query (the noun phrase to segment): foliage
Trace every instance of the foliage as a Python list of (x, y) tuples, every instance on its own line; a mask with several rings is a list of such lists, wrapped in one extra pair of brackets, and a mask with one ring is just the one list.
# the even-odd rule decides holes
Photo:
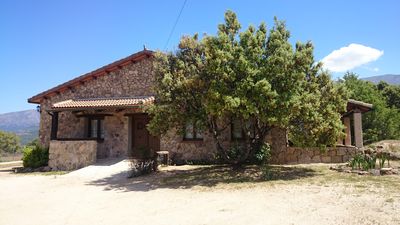
[(378, 160), (379, 168), (383, 168), (385, 163), (388, 159), (388, 155), (386, 153), (380, 152), (372, 152), (364, 153), (366, 152), (362, 153), (358, 153), (349, 161), (349, 165), (352, 167), (353, 171), (355, 169), (361, 169), (366, 171), (370, 169), (375, 169), (376, 167), (376, 163)]
[(48, 148), (45, 148), (38, 145), (33, 145), (35, 146), (26, 146), (23, 151), (23, 159), (22, 157), (24, 167), (35, 168), (36, 168), (49, 165), (48, 164), (49, 157), (49, 153)]
[(386, 100), (388, 107), (393, 107), (399, 109), (400, 109), (400, 86), (398, 85), (390, 85), (382, 81), (377, 85), (377, 87), (378, 89), (386, 99)]
[(36, 138), (34, 139), (30, 140), (32, 141), (27, 142), (25, 146), (39, 146), (40, 145), (39, 140), (40, 139)]
[(138, 160), (136, 159), (131, 161), (131, 172), (130, 177), (137, 177), (142, 175), (149, 174), (153, 172), (157, 171), (157, 160), (153, 159), (148, 159)]
[(260, 164), (261, 164), (265, 163), (269, 161), (271, 156), (271, 146), (266, 142), (264, 142), (262, 146), (256, 151), (254, 155), (255, 161), (255, 163)]
[[(262, 164), (267, 163), (271, 156), (271, 149), (270, 145), (266, 142), (264, 142), (261, 146), (261, 147), (255, 150), (254, 155), (250, 156), (247, 161), (247, 162), (257, 164)], [(236, 159), (242, 157), (242, 156), (246, 151), (243, 149), (247, 147), (242, 143), (234, 142), (230, 147), (228, 151), (227, 150), (228, 159)], [(221, 159), (221, 156), (219, 156), (218, 159)]]
[[(154, 134), (163, 134), (173, 127), (181, 134), (186, 121), (198, 121), (196, 125), (211, 134), (221, 157), (227, 162), (237, 164), (246, 161), (262, 148), (267, 133), (274, 127), (288, 129), (294, 142), (303, 145), (325, 146), (334, 144), (343, 131), (339, 114), (345, 110), (347, 95), (343, 85), (334, 85), (327, 73), (321, 70), (321, 64), (315, 62), (313, 55), (313, 47), (311, 43), (297, 43), (294, 49), (289, 41), (290, 33), (286, 28), (285, 23), (276, 19), (273, 27), (268, 31), (265, 24), (261, 23), (258, 27), (250, 26), (244, 31), (240, 31), (241, 25), (232, 11), (226, 11), (225, 16), (225, 23), (218, 26), (218, 33), (214, 36), (205, 36), (200, 40), (198, 35), (182, 37), (176, 53), (156, 53), (155, 63), (157, 104), (149, 108), (148, 112), (153, 116), (148, 128)], [(229, 148), (222, 145), (224, 132), (231, 123), (234, 118), (247, 125), (242, 127), (244, 135), (243, 144)]]
[(19, 137), (17, 136), (13, 133), (2, 131), (0, 131), (0, 154), (3, 153), (15, 153), (20, 151), (21, 150)]
[(381, 140), (390, 139), (400, 139), (400, 108), (396, 108), (396, 97), (393, 97), (390, 93), (398, 87), (386, 84), (387, 83), (380, 83), (376, 85), (370, 82), (358, 79), (356, 74), (348, 72), (341, 81), (350, 91), (350, 98), (351, 98), (373, 104), (373, 110), (363, 115), (362, 121), (363, 123), (364, 143), (367, 144)]

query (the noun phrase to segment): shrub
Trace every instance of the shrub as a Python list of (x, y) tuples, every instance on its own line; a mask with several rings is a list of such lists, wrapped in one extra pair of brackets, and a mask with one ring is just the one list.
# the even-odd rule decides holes
[(271, 156), (271, 148), (269, 144), (265, 142), (264, 142), (262, 146), (256, 151), (254, 155), (255, 163), (260, 164), (262, 164), (268, 162)]
[(35, 146), (29, 146), (24, 148), (23, 155), (23, 159), (22, 157), (24, 167), (36, 168), (49, 165), (48, 164), (49, 156), (48, 148), (45, 148), (38, 145), (33, 145)]
[(376, 163), (378, 160), (379, 168), (383, 168), (385, 163), (388, 158), (388, 154), (383, 152), (377, 152), (370, 150), (367, 151), (363, 153), (360, 153), (356, 154), (349, 162), (349, 164), (352, 168), (353, 170), (357, 168), (358, 169), (367, 170), (376, 168)]
[(132, 169), (131, 173), (129, 177), (137, 177), (142, 175), (149, 174), (153, 172), (157, 171), (157, 160), (153, 159), (132, 159), (131, 162), (131, 169)]

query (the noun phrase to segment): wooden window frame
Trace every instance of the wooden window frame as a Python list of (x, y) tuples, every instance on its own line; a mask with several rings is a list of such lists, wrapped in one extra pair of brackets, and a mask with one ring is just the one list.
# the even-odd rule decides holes
[[(102, 130), (101, 129), (101, 123), (103, 123), (103, 128), (104, 126), (104, 117), (94, 116), (90, 116), (88, 117), (87, 118), (87, 138), (92, 139), (94, 139), (100, 141), (104, 141), (104, 137), (101, 137)], [(96, 120), (97, 126), (97, 137), (91, 137), (91, 125), (93, 120)]]
[(245, 137), (245, 133), (243, 129), (243, 124), (242, 126), (241, 121), (239, 121), (241, 126), (240, 126), (242, 137), (240, 138), (234, 136), (234, 131), (233, 133), (234, 127), (234, 119), (232, 119), (231, 122), (231, 140), (242, 141), (246, 138), (243, 137)]
[[(245, 139), (245, 135), (246, 135), (243, 128), (243, 124), (241, 122), (241, 129), (242, 137), (240, 138), (235, 137), (233, 134), (234, 121), (232, 118), (231, 123), (231, 140), (240, 141), (246, 140)], [(251, 124), (250, 130), (254, 131), (252, 136), (254, 136), (255, 136), (256, 132), (256, 128), (254, 124)], [(251, 137), (253, 138), (255, 137)]]
[(192, 141), (203, 141), (204, 139), (203, 134), (200, 134), (203, 136), (200, 138), (197, 137), (198, 132), (198, 128), (196, 127), (195, 123), (191, 122), (189, 123), (192, 123), (192, 130), (193, 138), (187, 138), (186, 135), (186, 125), (188, 124), (185, 124), (183, 137), (183, 141), (189, 142)]

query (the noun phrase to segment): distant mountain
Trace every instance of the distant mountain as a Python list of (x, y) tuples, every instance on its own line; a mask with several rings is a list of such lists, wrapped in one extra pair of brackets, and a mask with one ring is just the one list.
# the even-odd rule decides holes
[(389, 84), (396, 85), (400, 85), (400, 75), (388, 74), (386, 74), (384, 75), (373, 76), (371, 77), (362, 78), (360, 79), (370, 81), (374, 83), (379, 83), (380, 81), (384, 81)]
[(16, 133), (21, 139), (21, 144), (25, 144), (34, 139), (38, 137), (39, 124), (40, 120), (40, 114), (35, 110), (26, 110), (22, 111), (0, 114), (0, 130)]

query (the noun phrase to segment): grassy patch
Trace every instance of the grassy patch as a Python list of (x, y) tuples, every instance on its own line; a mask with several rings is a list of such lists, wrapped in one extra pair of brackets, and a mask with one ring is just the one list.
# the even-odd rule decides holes
[(316, 185), (326, 187), (340, 185), (354, 188), (358, 191), (370, 191), (374, 189), (383, 189), (388, 191), (399, 192), (400, 188), (400, 175), (378, 176), (362, 175), (336, 172), (329, 169), (331, 165), (327, 164), (310, 164), (308, 165), (297, 165), (289, 166), (273, 165), (266, 167), (252, 166), (248, 166), (238, 169), (234, 169), (229, 166), (218, 165), (208, 166), (191, 166), (190, 169), (179, 170), (179, 167), (168, 172), (168, 174), (160, 178), (158, 185), (166, 187), (177, 188), (190, 188), (195, 186), (206, 187), (213, 187), (217, 186), (225, 188), (235, 188), (269, 185), (289, 185), (293, 184), (300, 185)]

